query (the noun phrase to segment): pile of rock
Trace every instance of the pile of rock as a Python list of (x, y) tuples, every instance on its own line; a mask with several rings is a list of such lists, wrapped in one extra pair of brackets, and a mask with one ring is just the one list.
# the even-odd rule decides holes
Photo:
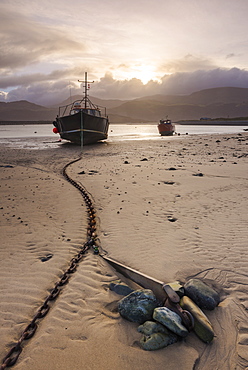
[[(178, 341), (179, 338), (184, 338), (189, 334), (189, 330), (185, 326), (180, 316), (170, 308), (163, 306), (157, 301), (156, 297), (152, 291), (148, 289), (132, 290), (128, 287), (122, 284), (113, 284), (109, 287), (116, 293), (126, 295), (118, 302), (118, 309), (121, 316), (126, 319), (139, 324), (138, 331), (143, 334), (140, 343), (142, 348), (146, 350), (154, 350), (163, 348)], [(190, 279), (184, 286), (177, 284), (175, 290), (175, 284), (170, 284), (181, 298), (180, 305), (183, 310), (187, 310), (193, 318), (193, 330), (198, 337), (206, 343), (212, 342), (214, 335), (213, 328), (209, 320), (202, 310), (213, 310), (219, 304), (220, 300), (219, 294), (212, 288), (198, 279)]]

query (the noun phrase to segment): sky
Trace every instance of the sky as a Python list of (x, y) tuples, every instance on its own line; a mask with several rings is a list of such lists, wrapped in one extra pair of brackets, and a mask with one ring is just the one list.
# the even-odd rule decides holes
[(228, 86), (248, 88), (248, 28), (247, 24), (248, 0), (68, 0), (0, 0), (0, 101), (27, 100), (34, 103), (46, 106), (56, 104), (73, 95), (82, 93), (82, 84), (77, 81), (82, 80), (86, 71), (91, 84), (90, 95), (104, 99), (131, 99), (158, 94), (187, 94), (207, 88)]

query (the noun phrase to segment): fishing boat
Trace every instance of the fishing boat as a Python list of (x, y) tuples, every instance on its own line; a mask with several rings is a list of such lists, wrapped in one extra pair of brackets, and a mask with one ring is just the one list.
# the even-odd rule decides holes
[(170, 119), (161, 119), (159, 124), (158, 125), (158, 130), (161, 136), (164, 136), (173, 135), (175, 128)]
[(77, 144), (82, 145), (92, 144), (102, 140), (107, 139), (108, 135), (109, 121), (106, 112), (106, 108), (93, 104), (88, 97), (87, 92), (89, 88), (89, 84), (95, 82), (88, 82), (87, 79), (87, 72), (85, 72), (85, 81), (77, 80), (84, 83), (84, 95), (82, 99), (77, 100), (70, 104), (59, 107), (59, 112), (53, 124), (55, 126), (53, 130), (54, 133), (59, 133), (61, 138), (65, 139)]

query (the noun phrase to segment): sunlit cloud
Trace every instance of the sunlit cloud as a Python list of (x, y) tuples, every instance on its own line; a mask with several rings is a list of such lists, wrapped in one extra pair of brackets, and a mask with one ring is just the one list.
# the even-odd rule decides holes
[(231, 86), (236, 87), (248, 87), (248, 70), (242, 70), (237, 68), (227, 69), (216, 68), (211, 70), (199, 70), (192, 72), (182, 72), (173, 74), (169, 76), (165, 76), (162, 80), (162, 89), (163, 93), (182, 94), (189, 94), (193, 92), (205, 89), (217, 87), (227, 87)]
[(92, 94), (100, 97), (111, 98), (115, 97), (121, 99), (130, 99), (142, 96), (147, 96), (159, 94), (189, 94), (196, 91), (213, 87), (224, 87), (228, 86), (241, 87), (248, 87), (248, 71), (236, 68), (230, 69), (223, 69), (217, 68), (209, 70), (199, 70), (191, 72), (179, 72), (164, 75), (159, 81), (151, 80), (144, 85), (141, 80), (135, 78), (128, 80), (115, 80), (111, 74), (106, 75), (92, 87)]
[[(90, 95), (104, 99), (121, 99), (128, 100), (144, 96), (150, 96), (160, 94), (168, 95), (175, 94), (187, 94), (204, 89), (215, 87), (225, 87), (229, 86), (238, 87), (248, 87), (248, 71), (236, 68), (230, 69), (223, 69), (218, 68), (210, 70), (199, 70), (192, 72), (179, 72), (165, 75), (159, 80), (151, 80), (144, 84), (141, 80), (136, 78), (120, 80), (121, 79), (115, 79), (111, 73), (107, 73), (99, 79), (95, 80), (90, 89)], [(27, 100), (34, 103), (47, 106), (55, 105), (66, 99), (71, 95), (75, 95), (82, 94), (82, 86), (78, 82), (78, 74), (84, 79), (84, 71), (75, 69), (66, 71), (56, 71), (48, 76), (42, 74), (38, 76), (32, 75), (23, 76), (18, 80), (19, 86), (15, 87), (8, 92), (1, 91), (0, 96), (1, 101)], [(18, 82), (13, 79), (13, 84)], [(76, 76), (72, 78), (73, 72)], [(88, 77), (93, 80), (93, 76)], [(0, 87), (2, 82), (0, 77)]]
[(145, 84), (151, 80), (158, 80), (162, 77), (162, 73), (161, 72), (159, 76), (156, 65), (150, 64), (146, 64), (140, 61), (136, 61), (136, 62), (128, 64), (121, 64), (116, 67), (117, 68), (111, 68), (112, 74), (115, 78), (122, 80), (130, 80), (134, 78), (139, 80), (144, 84)]
[(4, 91), (0, 91), (0, 101), (6, 101), (8, 96), (8, 93)]
[[(69, 93), (78, 94), (82, 92), (78, 79), (82, 79), (86, 70), (90, 79), (95, 80), (90, 92), (93, 96), (104, 98), (132, 99), (143, 96), (159, 94), (186, 94), (209, 87), (227, 86), (248, 87), (247, 74), (248, 67), (246, 58), (248, 51), (246, 24), (246, 16), (248, 8), (247, 0), (224, 0), (203, 2), (185, 2), (185, 0), (171, 1), (157, 0), (156, 7), (150, 0), (138, 0), (131, 2), (124, 0), (115, 1), (109, 0), (72, 0), (68, 2), (64, 0), (21, 0), (2, 0), (0, 4), (0, 91), (0, 100), (24, 99), (43, 105), (54, 104), (67, 98)], [(215, 3), (215, 12), (213, 12), (213, 2)]]

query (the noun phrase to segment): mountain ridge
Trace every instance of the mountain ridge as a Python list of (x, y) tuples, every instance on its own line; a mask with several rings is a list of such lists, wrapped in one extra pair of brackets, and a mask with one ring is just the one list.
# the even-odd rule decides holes
[[(160, 119), (167, 116), (174, 121), (185, 120), (194, 120), (203, 117), (215, 118), (220, 117), (226, 118), (233, 117), (248, 117), (248, 88), (225, 87), (200, 90), (188, 95), (165, 95), (159, 94), (151, 96), (147, 96), (129, 100), (110, 99), (106, 100), (94, 97), (90, 97), (93, 103), (102, 106), (106, 106), (108, 115), (111, 123), (121, 123), (156, 122)], [(23, 100), (11, 102), (0, 102), (0, 121), (53, 121), (58, 113), (58, 106), (46, 107)], [(73, 96), (60, 103), (60, 106), (68, 104), (72, 101), (83, 98), (81, 96)]]

